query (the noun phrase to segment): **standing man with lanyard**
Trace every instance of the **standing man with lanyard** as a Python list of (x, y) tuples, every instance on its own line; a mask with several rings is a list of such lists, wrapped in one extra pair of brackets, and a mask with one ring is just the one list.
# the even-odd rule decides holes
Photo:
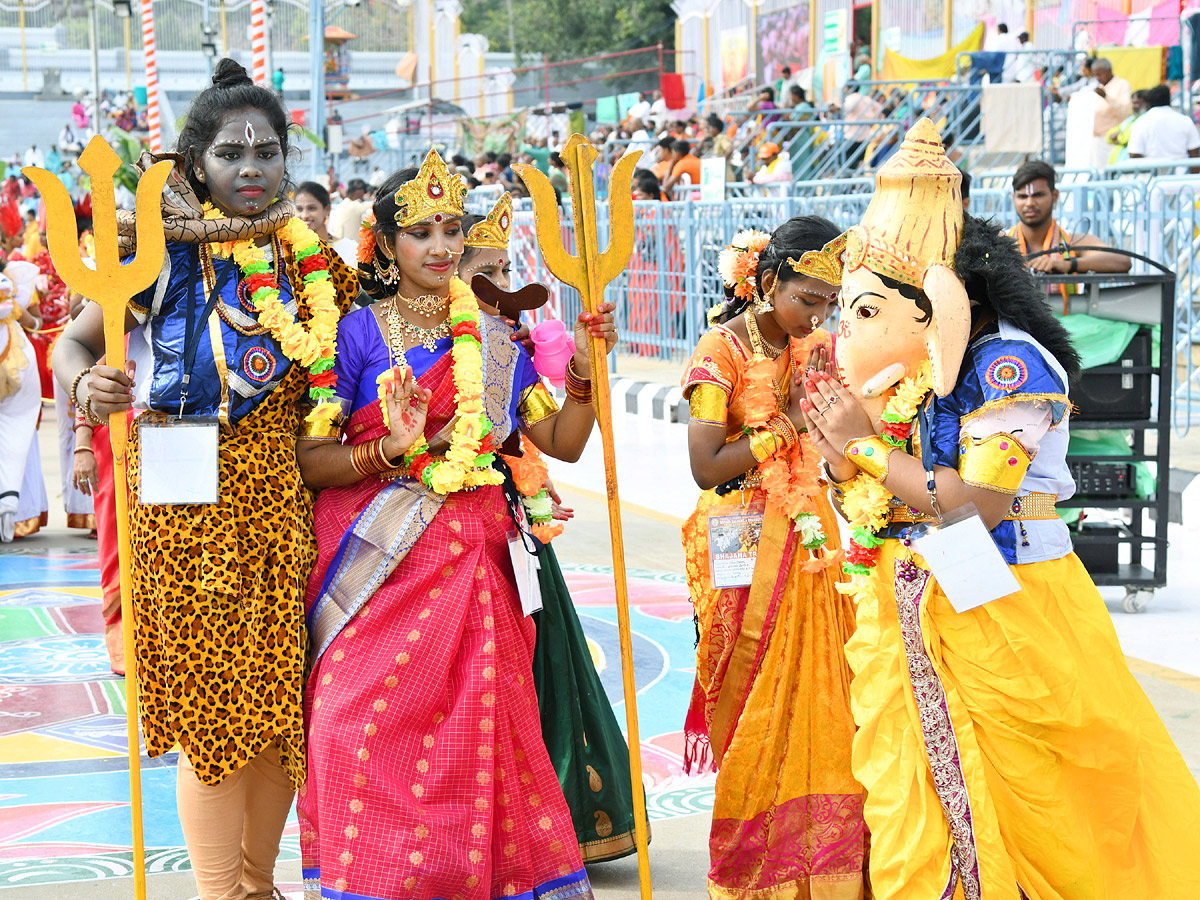
[[(1013, 177), (1013, 202), (1020, 221), (1005, 233), (1016, 240), (1020, 252), (1026, 256), (1048, 250), (1057, 251), (1029, 259), (1029, 267), (1032, 272), (1051, 274), (1099, 273), (1117, 273), (1130, 271), (1131, 260), (1127, 256), (1102, 250), (1103, 242), (1086, 232), (1072, 234), (1055, 221), (1053, 214), (1059, 195), (1055, 187), (1056, 174), (1052, 165), (1040, 160), (1031, 160), (1021, 165)], [(1050, 287), (1050, 293), (1060, 293), (1065, 300), (1068, 294), (1078, 293), (1078, 286), (1070, 284), (1057, 284)]]

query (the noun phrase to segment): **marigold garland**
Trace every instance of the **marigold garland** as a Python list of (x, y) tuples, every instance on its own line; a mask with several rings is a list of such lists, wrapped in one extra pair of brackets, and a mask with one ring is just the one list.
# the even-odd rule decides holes
[[(340, 414), (340, 405), (333, 400), (337, 377), (333, 370), (336, 354), (336, 334), (340, 314), (336, 304), (336, 294), (318, 236), (301, 220), (294, 216), (275, 232), (284, 246), (289, 248), (301, 275), (303, 287), (297, 297), (309, 311), (310, 317), (306, 326), (298, 323), (281, 303), (279, 283), (263, 250), (250, 239), (213, 244), (214, 252), (221, 256), (232, 257), (242, 273), (247, 293), (256, 312), (259, 325), (267, 329), (288, 359), (308, 369), (309, 396), (315, 405), (306, 418), (311, 422), (330, 421)], [(203, 213), (206, 219), (222, 218), (222, 213), (206, 201)], [(277, 271), (284, 261), (277, 260)]]
[[(874, 595), (872, 573), (878, 562), (883, 540), (875, 534), (886, 525), (890, 502), (894, 496), (880, 481), (860, 471), (844, 490), (842, 509), (851, 528), (851, 538), (846, 551), (843, 570), (851, 579), (837, 585), (838, 590), (853, 595), (860, 603)], [(887, 404), (882, 417), (884, 432), (881, 436), (889, 443), (899, 448), (905, 447), (911, 434), (915, 417), (932, 384), (930, 364), (924, 360), (915, 374), (903, 381)]]
[[(794, 446), (759, 463), (760, 485), (769, 503), (784, 512), (792, 522), (803, 546), (811, 551), (819, 550), (827, 541), (819, 516), (812, 512), (812, 500), (821, 490), (818, 478), (820, 458), (807, 432), (802, 432)], [(744, 406), (744, 421), (747, 428), (760, 427), (778, 412), (774, 380), (775, 362), (758, 355), (752, 360), (745, 373)], [(793, 367), (803, 368), (808, 365), (812, 349), (819, 344), (829, 344), (829, 334), (821, 329), (817, 329), (803, 340), (791, 340), (790, 345)], [(840, 561), (840, 556), (827, 554), (813, 559), (821, 561), (818, 569)]]
[[(468, 286), (456, 276), (451, 281), (449, 314), (453, 339), (451, 351), (453, 379), (455, 387), (456, 415), (449, 448), (443, 458), (430, 455), (427, 438), (423, 434), (403, 457), (402, 467), (409, 475), (437, 493), (448, 494), (459, 490), (504, 483), (502, 474), (491, 467), (496, 457), (492, 426), (485, 413), (482, 399), (483, 385), (483, 364), (478, 301)], [(396, 369), (390, 369), (378, 378), (378, 392), (385, 423), (389, 422), (384, 396), (392, 387)]]

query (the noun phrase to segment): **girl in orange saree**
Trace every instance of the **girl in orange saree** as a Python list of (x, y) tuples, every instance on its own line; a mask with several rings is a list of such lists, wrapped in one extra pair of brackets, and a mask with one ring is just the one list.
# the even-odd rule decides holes
[(742, 232), (722, 254), (721, 272), (733, 294), (695, 350), (682, 383), (691, 408), (689, 447), (693, 475), (704, 492), (683, 530), (689, 587), (696, 609), (698, 636), (695, 688), (686, 723), (685, 767), (718, 767), (710, 847), (709, 895), (713, 898), (856, 900), (864, 895), (863, 794), (851, 771), (850, 673), (842, 650), (853, 629), (854, 608), (835, 588), (841, 557), (836, 522), (816, 479), (819, 458), (807, 437), (798, 433), (800, 390), (792, 387), (798, 368), (825, 368), (829, 360), (828, 336), (817, 328), (837, 302), (836, 280), (795, 271), (804, 251), (818, 250), (839, 233), (835, 225), (819, 217), (797, 217), (773, 233)]

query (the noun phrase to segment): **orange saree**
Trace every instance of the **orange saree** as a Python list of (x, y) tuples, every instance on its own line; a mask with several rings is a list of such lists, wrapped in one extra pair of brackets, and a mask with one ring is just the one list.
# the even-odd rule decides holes
[[(766, 502), (761, 490), (748, 488), (721, 496), (705, 490), (683, 530), (689, 588), (696, 611), (699, 636), (693, 697), (686, 724), (686, 766), (699, 769), (711, 762), (718, 770), (710, 845), (709, 895), (714, 898), (770, 898), (774, 900), (857, 900), (864, 892), (863, 792), (851, 773), (850, 756), (854, 727), (850, 707), (850, 672), (842, 649), (853, 630), (854, 610), (850, 601), (836, 591), (837, 568), (804, 572), (810, 552), (801, 547), (785, 513), (766, 506), (751, 587), (713, 589), (709, 569), (708, 514), (714, 507)], [(751, 354), (731, 331), (719, 325), (701, 339), (684, 378), (685, 396), (698, 384), (717, 385), (728, 397), (725, 426), (727, 441), (740, 438), (744, 412), (743, 374)], [(838, 547), (838, 529), (828, 502), (819, 496), (814, 503), (831, 549)], [(787, 353), (779, 361), (778, 382), (787, 384)]]

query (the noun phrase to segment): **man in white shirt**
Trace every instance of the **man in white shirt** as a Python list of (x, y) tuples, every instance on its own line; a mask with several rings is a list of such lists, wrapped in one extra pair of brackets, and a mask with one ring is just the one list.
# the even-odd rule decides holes
[(364, 217), (371, 208), (371, 202), (365, 199), (367, 184), (361, 179), (356, 178), (349, 181), (346, 188), (346, 198), (336, 205), (330, 213), (327, 223), (327, 231), (334, 240), (343, 239), (357, 240), (359, 229)]
[(630, 141), (621, 157), (623, 157), (637, 150), (643, 151), (636, 164), (636, 169), (652, 169), (654, 162), (652, 152), (656, 145), (655, 139), (647, 132), (641, 119), (632, 117), (627, 124), (630, 130)]
[(997, 33), (988, 40), (987, 50), (991, 52), (1002, 52), (1007, 54), (1003, 65), (1002, 81), (1006, 83), (1014, 82), (1018, 58), (1014, 53), (1022, 48), (1016, 37), (1009, 33), (1007, 24), (1001, 22), (997, 27)]
[[(665, 125), (669, 114), (669, 110), (665, 100), (660, 92), (655, 92), (656, 96), (650, 108), (647, 123), (650, 129), (656, 133), (662, 129)], [(642, 118), (646, 122), (646, 116)]]
[(1102, 170), (1106, 167), (1111, 148), (1108, 142), (1108, 134), (1113, 128), (1118, 127), (1130, 115), (1132, 104), (1132, 88), (1128, 81), (1114, 75), (1111, 63), (1107, 58), (1097, 58), (1092, 65), (1092, 72), (1098, 84), (1093, 90), (1104, 102), (1097, 105), (1094, 117), (1092, 157), (1092, 167)]
[[(1128, 148), (1130, 159), (1156, 159), (1171, 160), (1200, 157), (1200, 131), (1190, 118), (1170, 107), (1170, 89), (1165, 84), (1146, 90), (1143, 94), (1146, 111), (1136, 119), (1130, 128)], [(1191, 172), (1200, 171), (1200, 166), (1191, 166)]]
[(630, 120), (635, 119), (645, 123), (650, 114), (651, 108), (651, 104), (646, 98), (645, 93), (638, 93), (638, 101), (628, 111), (628, 116)]
[[(1014, 81), (1021, 83), (1034, 82), (1036, 68), (1034, 55), (1023, 52), (1015, 57), (1016, 61), (1014, 73)], [(1035, 49), (1029, 36), (1028, 32), (1022, 32), (1017, 38), (1020, 51), (1031, 51)]]

